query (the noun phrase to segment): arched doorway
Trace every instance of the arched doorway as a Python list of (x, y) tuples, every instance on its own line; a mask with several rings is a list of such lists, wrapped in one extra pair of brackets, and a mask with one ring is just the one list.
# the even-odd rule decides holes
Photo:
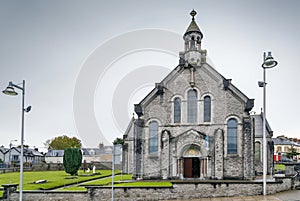
[(199, 178), (200, 176), (200, 169), (201, 165), (200, 156), (200, 151), (199, 147), (195, 145), (190, 145), (183, 153), (183, 177), (186, 178)]

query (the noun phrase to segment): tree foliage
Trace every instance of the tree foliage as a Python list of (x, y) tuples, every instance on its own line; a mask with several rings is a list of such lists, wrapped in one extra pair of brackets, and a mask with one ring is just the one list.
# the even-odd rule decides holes
[(49, 140), (48, 140), (44, 143), (48, 148), (49, 149), (63, 150), (67, 148), (78, 148), (80, 149), (82, 145), (80, 140), (75, 137), (73, 137), (71, 138), (65, 135), (61, 136), (60, 136), (53, 138), (55, 139)]
[(65, 170), (65, 172), (72, 175), (72, 176), (77, 175), (77, 173), (82, 163), (82, 153), (80, 149), (76, 148), (68, 148), (64, 150), (63, 163)]
[(116, 138), (113, 143), (115, 145), (119, 144), (123, 145), (124, 144), (124, 140), (121, 138)]
[(286, 153), (286, 156), (291, 159), (295, 158), (293, 157), (298, 155), (299, 155), (299, 154), (294, 147), (290, 148), (289, 147), (289, 152)]

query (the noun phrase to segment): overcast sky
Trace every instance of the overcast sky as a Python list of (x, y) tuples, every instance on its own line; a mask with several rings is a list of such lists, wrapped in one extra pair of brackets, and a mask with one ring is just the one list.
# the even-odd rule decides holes
[[(294, 0), (283, 1), (279, 0), (262, 0), (242, 1), (238, 0), (218, 1), (214, 0), (208, 1), (93, 1), (64, 1), (0, 0), (0, 89), (4, 90), (10, 80), (17, 84), (26, 79), (26, 105), (32, 105), (32, 112), (25, 114), (25, 144), (41, 148), (46, 140), (64, 134), (80, 138), (85, 146), (96, 147), (100, 142), (111, 143), (115, 137), (121, 137), (133, 112), (132, 104), (139, 102), (152, 87), (154, 82), (160, 82), (163, 77), (178, 64), (178, 52), (184, 50), (182, 37), (191, 20), (189, 13), (194, 8), (197, 12), (196, 21), (203, 33), (202, 48), (207, 49), (209, 62), (226, 78), (232, 79), (232, 83), (250, 98), (255, 98), (255, 106), (253, 110), (259, 113), (262, 106), (262, 88), (258, 87), (257, 82), (262, 79), (262, 53), (271, 49), (274, 57), (279, 63), (277, 67), (267, 71), (267, 116), (275, 136), (283, 134), (292, 137), (300, 137), (299, 116), (300, 110), (298, 106), (299, 94), (299, 76), (300, 30), (299, 15), (300, 1)], [(8, 146), (11, 140), (18, 140), (15, 145), (20, 144), (21, 107), (21, 96), (11, 98), (1, 93), (0, 98), (0, 145)], [(143, 47), (142, 39), (153, 44), (153, 47)], [(165, 48), (160, 46), (165, 41), (170, 44)]]

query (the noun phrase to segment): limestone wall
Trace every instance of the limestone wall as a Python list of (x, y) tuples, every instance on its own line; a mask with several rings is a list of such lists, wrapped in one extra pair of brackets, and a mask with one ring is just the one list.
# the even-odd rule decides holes
[[(206, 181), (184, 181), (173, 181), (173, 187), (147, 187), (143, 188), (135, 187), (117, 187), (114, 191), (114, 197), (116, 201), (147, 200), (195, 199), (202, 197), (211, 197), (234, 196), (240, 196), (261, 195), (263, 187), (262, 182), (248, 181), (234, 181), (232, 180), (228, 181), (224, 180)], [(67, 201), (106, 201), (111, 200), (111, 187), (93, 187), (88, 187), (88, 193), (72, 193), (56, 191), (43, 192), (39, 191), (27, 191), (23, 192), (23, 200), (26, 201), (36, 200), (41, 201)], [(293, 184), (295, 185), (291, 178), (285, 178), (272, 182), (267, 182), (267, 193), (271, 194), (291, 189)], [(18, 200), (19, 193), (12, 193), (7, 201), (13, 201)]]

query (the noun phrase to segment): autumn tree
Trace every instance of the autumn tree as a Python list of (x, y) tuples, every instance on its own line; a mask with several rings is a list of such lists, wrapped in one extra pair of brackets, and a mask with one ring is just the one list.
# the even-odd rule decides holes
[(47, 148), (48, 146), (48, 150), (53, 149), (60, 150), (64, 150), (68, 148), (78, 148), (80, 149), (82, 145), (80, 140), (75, 137), (73, 137), (71, 138), (65, 135), (61, 136), (60, 136), (53, 138), (55, 139), (48, 140), (44, 143)]
[(78, 175), (78, 171), (81, 166), (82, 162), (82, 153), (80, 149), (78, 148), (68, 148), (64, 150), (63, 163), (66, 174), (67, 173), (71, 174), (72, 176), (77, 175)]

